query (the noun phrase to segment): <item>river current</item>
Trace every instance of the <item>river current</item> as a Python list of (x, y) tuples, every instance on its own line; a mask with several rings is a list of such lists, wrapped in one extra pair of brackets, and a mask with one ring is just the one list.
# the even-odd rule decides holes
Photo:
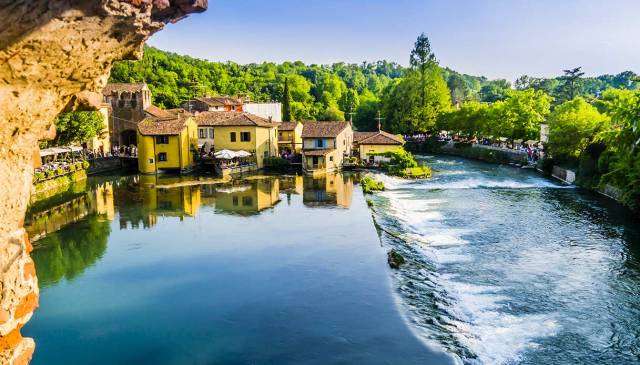
[(395, 283), (408, 317), (420, 336), (440, 344), (469, 364), (640, 364), (640, 229), (629, 212), (605, 199), (553, 182), (527, 170), (443, 157), (423, 157), (435, 170), (431, 180), (408, 181), (377, 174), (388, 189), (371, 197), (375, 219), (385, 246), (399, 250), (409, 262), (395, 274)]

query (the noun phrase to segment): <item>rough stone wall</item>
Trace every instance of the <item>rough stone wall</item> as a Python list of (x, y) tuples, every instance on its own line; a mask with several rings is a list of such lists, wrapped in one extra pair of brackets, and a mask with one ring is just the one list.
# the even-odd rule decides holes
[(31, 159), (39, 139), (52, 138), (55, 130), (53, 120), (59, 112), (85, 105), (98, 105), (101, 100), (100, 91), (106, 83), (113, 62), (122, 59), (131, 59), (140, 57), (144, 41), (167, 23), (181, 19), (190, 13), (204, 11), (208, 5), (206, 0), (0, 0), (0, 109), (0, 364), (27, 364), (34, 350), (33, 340), (22, 338), (19, 331), (31, 316), (38, 303), (38, 289), (34, 266), (29, 255), (31, 245), (23, 228), (23, 222), (30, 191), (33, 171)]

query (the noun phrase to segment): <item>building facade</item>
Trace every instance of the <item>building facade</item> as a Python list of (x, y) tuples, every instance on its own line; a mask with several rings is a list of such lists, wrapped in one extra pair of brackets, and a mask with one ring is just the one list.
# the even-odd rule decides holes
[(121, 146), (136, 145), (137, 127), (138, 123), (146, 118), (145, 110), (151, 106), (151, 93), (146, 83), (111, 83), (106, 85), (103, 91), (104, 102), (110, 105), (111, 113), (109, 120), (110, 140), (110, 145)]
[(218, 96), (216, 97), (198, 97), (182, 104), (182, 108), (192, 113), (214, 111), (232, 111), (243, 112), (243, 101), (238, 98), (234, 98), (226, 96)]
[(205, 112), (197, 114), (195, 118), (199, 131), (204, 131), (200, 134), (204, 136), (205, 130), (207, 138), (198, 139), (198, 144), (201, 145), (211, 140), (209, 132), (211, 129), (213, 133), (212, 146), (215, 151), (219, 151), (225, 149), (233, 151), (238, 151), (243, 150), (251, 153), (255, 156), (257, 167), (264, 168), (264, 159), (268, 157), (273, 157), (278, 155), (277, 123), (258, 116), (243, 112)]
[(300, 122), (282, 122), (278, 127), (278, 139), (279, 153), (281, 154), (285, 153), (292, 154), (300, 154), (302, 151), (302, 147), (303, 143), (302, 138), (303, 124)]
[(259, 116), (266, 119), (270, 119), (275, 122), (282, 122), (282, 104), (277, 102), (258, 103), (256, 102), (245, 102), (243, 105), (243, 111)]
[(310, 121), (304, 123), (302, 135), (303, 145), (303, 171), (310, 173), (320, 173), (336, 171), (341, 169), (345, 158), (351, 155), (353, 143), (353, 131), (350, 122), (314, 122)]
[(197, 126), (192, 116), (185, 115), (180, 115), (167, 119), (162, 119), (149, 117), (138, 124), (138, 159), (139, 171), (144, 174), (151, 174), (166, 170), (185, 172), (192, 170), (194, 165), (197, 148)]
[(364, 162), (375, 163), (386, 162), (390, 159), (386, 157), (378, 155), (387, 152), (394, 152), (402, 150), (405, 142), (401, 136), (394, 135), (383, 131), (378, 131), (376, 132), (354, 132), (354, 148), (357, 153), (360, 160)]

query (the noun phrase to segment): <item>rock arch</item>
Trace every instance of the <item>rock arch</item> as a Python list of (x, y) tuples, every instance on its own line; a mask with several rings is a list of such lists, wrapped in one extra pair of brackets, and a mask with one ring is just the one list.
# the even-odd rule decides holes
[(60, 111), (88, 105), (97, 105), (100, 101), (99, 92), (106, 83), (113, 62), (122, 59), (135, 59), (141, 55), (143, 43), (155, 32), (163, 28), (165, 24), (179, 20), (191, 13), (204, 11), (208, 5), (206, 0), (0, 0), (0, 20), (9, 27), (0, 27), (0, 364), (28, 364), (34, 349), (33, 341), (20, 336), (20, 329), (30, 318), (38, 302), (38, 287), (33, 262), (29, 256), (31, 246), (22, 225), (31, 187), (32, 171), (31, 159), (40, 139), (51, 138), (54, 132), (53, 120)]

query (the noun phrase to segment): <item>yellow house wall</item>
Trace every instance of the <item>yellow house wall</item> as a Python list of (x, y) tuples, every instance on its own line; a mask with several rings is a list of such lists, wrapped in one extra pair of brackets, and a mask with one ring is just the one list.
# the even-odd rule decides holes
[(403, 149), (403, 147), (399, 145), (373, 145), (363, 144), (359, 146), (360, 158), (362, 160), (368, 160), (370, 153), (383, 153), (388, 152), (399, 151)]
[[(194, 161), (193, 149), (197, 148), (197, 124), (190, 118), (187, 122), (184, 130), (178, 135), (174, 135), (168, 136), (168, 144), (160, 144), (156, 143), (156, 136), (141, 135), (138, 131), (138, 164), (140, 173), (155, 173), (159, 169), (178, 169), (182, 170), (192, 168)], [(158, 161), (158, 155), (163, 152), (167, 154), (167, 161)]]
[[(264, 167), (264, 155), (266, 151), (268, 156), (276, 156), (278, 153), (277, 140), (277, 132), (275, 127), (271, 128), (267, 128), (247, 126), (221, 126), (215, 127), (214, 134), (214, 144), (216, 151), (227, 149), (235, 151), (244, 150), (255, 154), (258, 169)], [(246, 142), (241, 141), (241, 132), (248, 132), (251, 134), (250, 141)], [(231, 132), (236, 132), (236, 142), (231, 141)]]

